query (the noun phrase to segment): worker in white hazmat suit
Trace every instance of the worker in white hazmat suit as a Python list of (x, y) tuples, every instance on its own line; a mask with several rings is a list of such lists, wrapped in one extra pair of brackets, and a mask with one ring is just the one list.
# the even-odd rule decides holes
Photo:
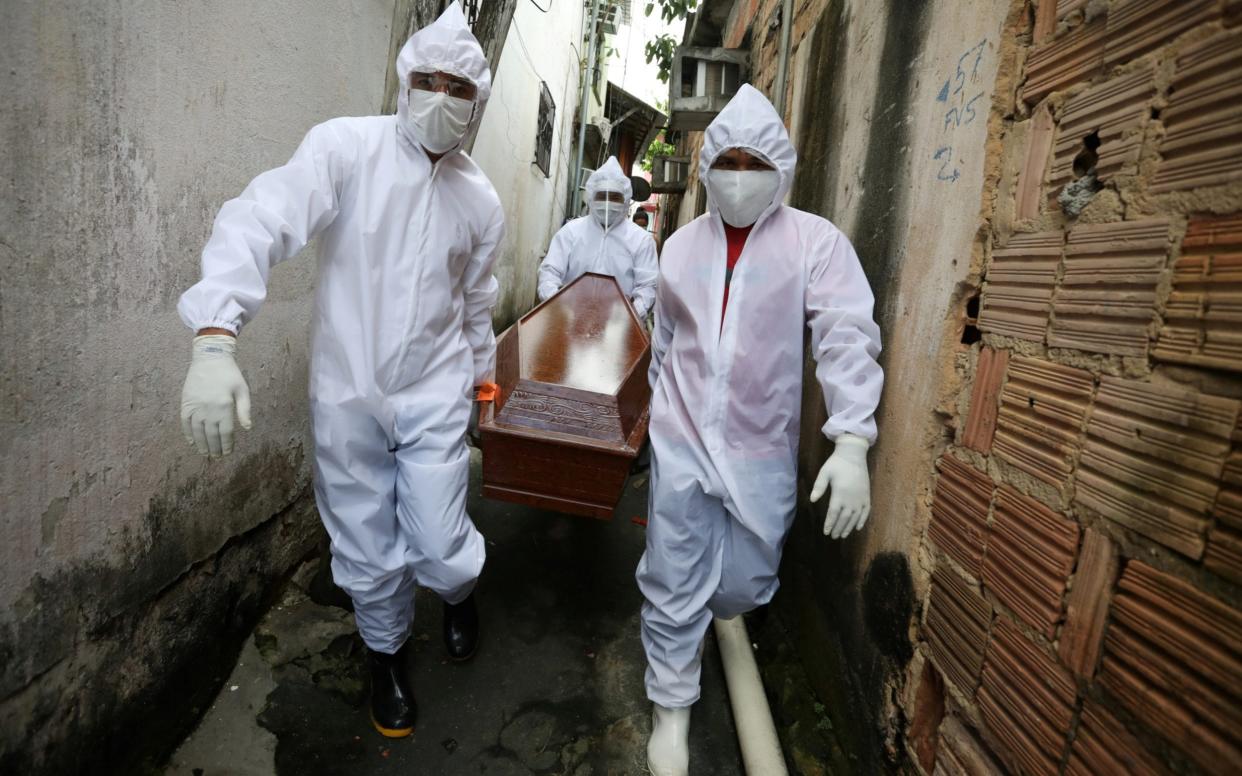
[(640, 319), (645, 318), (654, 301), (658, 267), (654, 243), (643, 229), (627, 219), (632, 192), (632, 184), (614, 157), (589, 176), (585, 187), (589, 213), (564, 225), (553, 238), (538, 273), (538, 296), (542, 303), (585, 273), (596, 273), (613, 276)]
[(184, 322), (198, 333), (182, 397), (183, 430), (203, 454), (219, 456), (233, 449), (233, 407), (244, 429), (251, 426), (248, 388), (234, 360), (237, 332), (254, 317), (265, 297), (271, 267), (293, 256), (317, 235), (321, 241), (309, 384), (317, 506), (331, 540), (333, 578), (352, 598), (360, 633), (367, 646), (372, 686), (371, 717), (382, 734), (395, 738), (412, 733), (417, 709), (402, 672), (402, 649), (412, 626), (415, 584), (435, 590), (445, 601), (444, 634), (450, 658), (468, 659), (477, 644), (478, 624), (472, 593), (485, 559), (484, 541), (465, 511), (469, 463), (465, 439), (473, 388), (491, 381), (496, 353), (490, 312), (498, 293), (492, 270), (504, 228), (498, 194), (461, 146), (481, 118), (492, 84), (487, 62), (458, 5), (452, 4), (434, 23), (413, 34), (395, 61), (400, 83), (397, 115), (334, 119), (312, 128), (287, 164), (258, 176), (220, 211), (202, 256), (203, 279), (183, 294), (178, 308)]
[(781, 204), (793, 180), (796, 155), (780, 117), (762, 94), (744, 85), (706, 130), (698, 170), (709, 194), (709, 211), (670, 236), (663, 250), (651, 358), (651, 499), (646, 549), (635, 575), (643, 595), (642, 638), (648, 660), (646, 686), (655, 709), (647, 759), (656, 776), (687, 773), (689, 708), (698, 698), (703, 638), (712, 617), (731, 618), (769, 601), (775, 592), (782, 547), (794, 517), (802, 389), (804, 326), (808, 328), (828, 419), (822, 430), (836, 445), (814, 484), (812, 501), (832, 489), (824, 533), (841, 538), (864, 524), (870, 505), (866, 452), (876, 436), (874, 417), (884, 377), (878, 364), (879, 330), (872, 318), (873, 294), (849, 240), (828, 220)]

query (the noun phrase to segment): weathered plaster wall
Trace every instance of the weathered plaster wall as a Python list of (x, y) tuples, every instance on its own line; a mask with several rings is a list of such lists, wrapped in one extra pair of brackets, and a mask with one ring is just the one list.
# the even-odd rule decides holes
[(253, 392), (255, 425), (227, 460), (208, 462), (185, 445), (176, 420), (191, 338), (173, 309), (178, 296), (198, 276), (198, 257), (217, 207), (257, 173), (287, 160), (310, 125), (333, 116), (375, 114), (382, 103), (394, 6), (392, 0), (363, 0), (325, 5), (224, 0), (175, 5), (126, 2), (67, 6), (19, 0), (6, 4), (0, 73), (5, 85), (0, 223), (0, 466), (0, 772), (73, 773), (89, 762), (98, 771), (159, 750), (157, 743), (191, 718), (216, 665), (229, 659), (275, 581), (314, 544), (317, 521), (306, 494), (309, 478), (306, 408), (307, 330), (315, 265), (312, 250), (271, 273), (271, 298), (240, 340), (239, 361)]
[[(498, 330), (508, 326), (536, 303), (537, 270), (553, 235), (562, 224), (576, 140), (574, 120), (580, 87), (579, 59), (570, 43), (576, 41), (583, 25), (583, 9), (578, 5), (553, 13), (543, 13), (531, 3), (522, 3), (516, 8), (500, 64), (494, 73), (493, 93), (471, 153), (500, 193), (506, 216), (506, 235), (496, 273), (503, 294), (494, 314)], [(546, 83), (555, 103), (554, 130), (548, 176), (534, 163), (539, 111), (541, 81)]]
[[(1007, 56), (1002, 34), (1011, 3), (997, 0), (986, 3), (830, 3), (795, 49), (794, 62), (805, 61), (801, 99), (790, 107), (798, 116), (801, 168), (790, 204), (827, 216), (851, 238), (876, 293), (876, 316), (883, 332), (886, 387), (878, 418), (881, 438), (871, 454), (874, 512), (865, 532), (838, 543), (823, 538), (819, 530), (824, 510), (804, 503), (782, 574), (787, 586), (783, 603), (815, 687), (827, 697), (835, 725), (863, 773), (905, 760), (900, 693), (913, 652), (910, 629), (927, 578), (917, 553), (925, 515), (923, 485), (943, 428), (934, 418), (944, 373), (957, 356), (957, 339), (943, 332), (962, 302), (959, 289), (971, 273), (987, 171), (987, 133), (993, 110), (1005, 103), (993, 90)], [(806, 380), (801, 464), (804, 495), (831, 446), (817, 432), (824, 419), (823, 403), (813, 380)]]

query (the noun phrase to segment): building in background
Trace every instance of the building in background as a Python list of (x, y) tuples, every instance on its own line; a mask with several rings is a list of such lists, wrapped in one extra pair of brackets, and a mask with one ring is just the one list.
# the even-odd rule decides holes
[[(665, 116), (608, 80), (611, 42), (619, 27), (629, 23), (629, 0), (601, 3), (595, 30), (597, 57), (594, 69), (583, 67), (579, 52), (589, 52), (590, 3), (571, 3), (552, 14), (545, 3), (523, 2), (516, 5), (499, 67), (495, 71), (492, 98), (471, 152), (499, 191), (508, 220), (497, 277), (506, 294), (497, 310), (496, 324), (503, 329), (535, 304), (537, 268), (553, 235), (563, 225), (565, 212), (582, 213), (583, 181), (610, 155), (617, 155), (625, 170), (643, 153)], [(574, 193), (570, 194), (578, 147), (581, 77), (591, 70), (582, 172)]]
[[(1230, 311), (1238, 296), (1237, 255), (1242, 249), (1242, 127), (1236, 118), (1242, 71), (1242, 5), (1224, 0), (1021, 1), (706, 0), (685, 27), (668, 109), (677, 152), (656, 161), (654, 181), (682, 225), (706, 209), (696, 167), (702, 126), (739, 78), (757, 85), (782, 110), (800, 158), (789, 204), (833, 220), (854, 243), (876, 293), (887, 381), (873, 464), (873, 514), (864, 534), (839, 543), (820, 536), (822, 513), (804, 500), (787, 549), (775, 609), (790, 639), (789, 652), (817, 697), (804, 699), (785, 659), (766, 666), (789, 756), (807, 772), (1034, 773), (1229, 773), (1242, 761), (1242, 458), (1242, 351)], [(803, 410), (802, 493), (828, 453), (822, 398), (808, 388)]]
[(515, 8), (500, 62), (493, 72), (493, 94), (470, 153), (496, 187), (506, 216), (506, 233), (496, 274), (504, 295), (494, 317), (499, 330), (505, 328), (536, 303), (537, 270), (553, 234), (562, 224), (577, 147), (576, 116), (582, 70), (578, 52), (584, 50), (581, 37), (588, 22), (589, 6), (569, 2), (551, 14), (548, 4), (523, 0)]

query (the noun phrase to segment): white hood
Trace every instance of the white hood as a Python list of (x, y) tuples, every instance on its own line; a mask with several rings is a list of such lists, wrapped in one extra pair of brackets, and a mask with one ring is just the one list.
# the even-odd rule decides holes
[(610, 156), (606, 162), (590, 175), (585, 185), (585, 195), (588, 206), (594, 200), (596, 195), (600, 190), (621, 192), (626, 200), (625, 205), (627, 209), (632, 198), (632, 186), (629, 176), (625, 175), (615, 156)]
[(404, 132), (408, 110), (408, 98), (409, 74), (414, 71), (423, 72), (439, 71), (467, 79), (477, 88), (476, 107), (466, 134), (468, 139), (477, 129), (491, 91), (491, 75), (486, 57), (479, 43), (470, 30), (460, 5), (454, 2), (432, 23), (414, 33), (399, 52), (395, 65), (399, 82), (397, 110), (399, 131)]
[[(699, 161), (699, 180), (706, 182), (708, 171), (719, 155), (732, 148), (741, 148), (765, 160), (779, 172), (780, 184), (772, 203), (757, 220), (758, 224), (779, 207), (792, 185), (797, 156), (783, 122), (773, 106), (763, 94), (749, 84), (744, 84), (706, 129)], [(711, 200), (709, 192), (709, 206), (712, 213), (717, 214), (716, 204)]]

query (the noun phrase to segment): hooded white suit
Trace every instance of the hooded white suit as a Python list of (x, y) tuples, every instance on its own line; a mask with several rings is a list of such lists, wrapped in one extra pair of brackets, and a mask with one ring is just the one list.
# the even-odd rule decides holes
[(639, 318), (644, 319), (654, 301), (658, 267), (655, 245), (647, 232), (625, 217), (632, 194), (632, 185), (614, 157), (610, 158), (587, 179), (586, 196), (588, 204), (595, 201), (595, 195), (601, 191), (622, 193), (625, 199), (621, 219), (617, 224), (606, 229), (591, 215), (575, 219), (564, 225), (555, 235), (539, 270), (538, 295), (541, 302), (550, 298), (562, 288), (588, 272), (610, 275), (616, 278), (623, 292), (631, 302)]
[(875, 440), (874, 416), (884, 379), (877, 361), (880, 331), (872, 319), (873, 294), (848, 239), (827, 219), (780, 204), (793, 180), (796, 155), (781, 120), (764, 96), (746, 84), (707, 128), (698, 169), (702, 181), (720, 153), (738, 146), (767, 161), (779, 172), (780, 185), (773, 201), (754, 224), (732, 276), (727, 308), (722, 316), (726, 269), (726, 238), (716, 206), (669, 237), (662, 256), (651, 359), (651, 501), (646, 550), (635, 576), (646, 599), (642, 611), (642, 638), (648, 657), (647, 688), (650, 699), (666, 709), (690, 706), (699, 696), (700, 659), (697, 650), (713, 615), (728, 619), (769, 601), (778, 587), (777, 573), (783, 544), (794, 515), (802, 388), (804, 327), (810, 327), (812, 351), (829, 418), (822, 430), (831, 440), (848, 433)]
[(220, 327), (236, 332), (255, 315), (265, 297), (270, 268), (294, 255), (316, 235), (321, 239), (309, 385), (315, 452), (315, 488), (318, 507), (332, 542), (334, 579), (354, 600), (359, 629), (368, 647), (394, 653), (405, 640), (413, 617), (413, 587), (418, 582), (455, 604), (469, 595), (485, 561), (484, 541), (465, 512), (469, 457), (464, 439), (470, 413), (472, 385), (491, 379), (496, 352), (490, 312), (498, 292), (492, 269), (504, 228), (498, 195), (482, 172), (458, 146), (433, 165), (406, 124), (410, 71), (442, 71), (471, 80), (478, 90), (471, 128), (477, 127), (490, 91), (491, 71), (458, 6), (452, 3), (437, 21), (412, 35), (395, 62), (401, 84), (397, 116), (332, 119), (311, 129), (288, 164), (257, 176), (239, 197), (223, 205), (202, 256), (203, 279), (182, 296), (178, 310), (190, 328)]

